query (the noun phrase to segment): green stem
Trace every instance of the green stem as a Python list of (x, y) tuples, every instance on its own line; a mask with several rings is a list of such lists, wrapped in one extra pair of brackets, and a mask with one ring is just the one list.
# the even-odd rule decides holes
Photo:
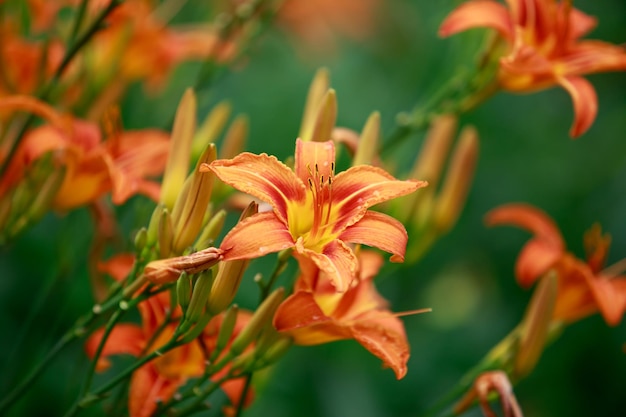
[(289, 258), (287, 251), (292, 251), (290, 249), (278, 253), (277, 261), (268, 281), (266, 284), (259, 282), (261, 288), (260, 301), (261, 303), (268, 297), (275, 282), (278, 277), (284, 270)]
[(241, 396), (237, 405), (237, 409), (236, 412), (235, 417), (241, 417), (245, 403), (245, 399), (250, 388), (252, 379), (253, 373), (250, 372), (245, 375), (245, 384), (243, 389), (241, 393)]

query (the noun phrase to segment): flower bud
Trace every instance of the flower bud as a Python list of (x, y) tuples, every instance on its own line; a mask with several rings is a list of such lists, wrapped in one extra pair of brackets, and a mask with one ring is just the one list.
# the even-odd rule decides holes
[(516, 356), (514, 367), (515, 375), (521, 377), (528, 374), (534, 368), (544, 349), (554, 310), (557, 294), (557, 276), (555, 271), (552, 270), (542, 278), (537, 286), (529, 303), (522, 325), (519, 346), (519, 350)]
[(376, 158), (378, 151), (378, 144), (380, 133), (380, 112), (373, 112), (369, 117), (361, 133), (352, 165), (354, 166), (361, 165), (371, 165)]
[(147, 246), (152, 247), (157, 244), (159, 229), (159, 225), (161, 220), (162, 212), (164, 208), (163, 204), (158, 204), (155, 208), (151, 216), (148, 227), (147, 232)]
[(225, 312), (220, 328), (216, 342), (216, 346), (211, 358), (214, 359), (213, 355), (216, 357), (227, 345), (232, 335), (237, 321), (238, 311), (238, 305), (233, 305)]
[(326, 68), (320, 68), (316, 73), (311, 84), (308, 92), (299, 133), (299, 137), (303, 140), (311, 140), (311, 138), (315, 122), (317, 118), (319, 108), (325, 94), (326, 94), (330, 87), (329, 72)]
[(158, 234), (159, 250), (159, 254), (161, 258), (165, 258), (169, 257), (172, 250), (173, 232), (173, 228), (172, 224), (171, 217), (167, 208), (163, 208), (159, 221)]
[(264, 300), (254, 313), (249, 322), (233, 342), (230, 348), (230, 351), (233, 356), (237, 356), (241, 354), (247, 346), (253, 342), (266, 325), (272, 321), (275, 311), (283, 300), (284, 290), (282, 287), (277, 289)]
[(193, 140), (192, 151), (193, 159), (196, 160), (200, 155), (211, 143), (215, 143), (218, 137), (223, 130), (230, 116), (232, 107), (228, 101), (222, 101), (213, 107), (201, 125), (196, 132)]
[(176, 282), (176, 291), (178, 304), (180, 305), (184, 313), (186, 312), (189, 305), (192, 293), (191, 279), (187, 273), (183, 272), (180, 276)]
[(211, 217), (207, 224), (205, 225), (196, 241), (196, 248), (201, 249), (213, 244), (222, 230), (226, 219), (227, 214), (226, 210), (222, 209)]
[(232, 159), (244, 150), (245, 143), (248, 133), (248, 128), (249, 124), (248, 119), (245, 115), (238, 115), (231, 124), (220, 147), (220, 159)]
[(192, 89), (187, 89), (182, 98), (177, 109), (171, 136), (169, 155), (162, 182), (161, 197), (161, 201), (165, 207), (171, 210), (187, 176), (192, 142), (196, 126), (196, 98)]
[(443, 187), (436, 201), (433, 214), (434, 215), (433, 222), (439, 232), (442, 233), (446, 232), (452, 228), (456, 222), (462, 210), (473, 179), (476, 163), (478, 156), (478, 135), (476, 130), (471, 126), (463, 129), (458, 143), (453, 154)]
[(137, 254), (138, 253), (139, 253), (146, 247), (148, 239), (148, 232), (146, 227), (143, 227), (139, 229), (135, 235), (134, 240), (134, 246)]
[(211, 270), (201, 273), (196, 280), (189, 305), (184, 319), (192, 323), (196, 323), (205, 310), (206, 302), (214, 280), (213, 274)]
[(325, 96), (323, 98), (316, 117), (311, 134), (310, 141), (323, 142), (331, 139), (332, 132), (335, 126), (337, 113), (337, 102), (335, 90), (329, 89)]
[(267, 349), (259, 359), (257, 363), (259, 367), (264, 367), (273, 364), (285, 354), (293, 344), (293, 339), (288, 336), (283, 334), (279, 334), (280, 337), (270, 346)]

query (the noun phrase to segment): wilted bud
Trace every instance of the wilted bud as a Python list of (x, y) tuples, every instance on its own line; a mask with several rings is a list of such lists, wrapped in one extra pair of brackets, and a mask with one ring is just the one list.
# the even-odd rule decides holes
[(159, 253), (161, 258), (167, 258), (172, 251), (173, 235), (173, 227), (170, 214), (168, 210), (164, 208), (161, 213), (159, 221), (158, 234), (159, 249)]
[(155, 284), (163, 284), (176, 281), (183, 272), (190, 274), (198, 273), (207, 270), (219, 262), (223, 256), (223, 251), (217, 248), (211, 247), (188, 255), (152, 261), (146, 265), (143, 275), (146, 279)]
[(172, 209), (177, 197), (181, 190), (186, 177), (187, 177), (193, 137), (196, 127), (196, 99), (193, 90), (187, 89), (182, 98), (177, 109), (171, 136), (170, 151), (162, 182), (161, 197), (161, 201), (167, 209)]
[(213, 107), (195, 134), (192, 147), (192, 153), (194, 160), (199, 157), (209, 144), (215, 142), (226, 124), (231, 113), (232, 107), (229, 102), (223, 101)]
[(442, 190), (437, 198), (434, 209), (434, 223), (438, 231), (442, 233), (451, 229), (456, 222), (462, 210), (473, 179), (478, 153), (478, 135), (476, 130), (471, 126), (463, 129), (460, 135), (459, 142), (454, 151)]
[(208, 245), (212, 245), (222, 230), (226, 219), (227, 214), (226, 210), (222, 209), (213, 215), (208, 222), (204, 227), (200, 235), (196, 241), (196, 247), (200, 249), (204, 248)]
[(329, 73), (326, 68), (320, 68), (316, 73), (311, 84), (308, 92), (299, 133), (299, 137), (303, 140), (311, 140), (315, 122), (318, 114), (320, 105), (330, 86)]
[(200, 317), (205, 311), (206, 302), (214, 280), (213, 274), (211, 270), (202, 273), (196, 280), (193, 290), (191, 299), (184, 319), (191, 323), (196, 323)]
[(254, 313), (249, 322), (233, 342), (230, 348), (230, 351), (233, 356), (237, 356), (241, 354), (247, 346), (251, 344), (256, 338), (266, 325), (272, 321), (275, 311), (283, 300), (284, 290), (282, 287), (277, 289), (264, 300)]
[(200, 164), (208, 164), (216, 159), (216, 148), (214, 144), (210, 144), (205, 151), (198, 162), (195, 169), (186, 182), (175, 204), (172, 214), (172, 221), (174, 229), (174, 236), (172, 248), (175, 253), (180, 253), (194, 242), (202, 224), (210, 200), (214, 174), (211, 172), (199, 171)]
[(380, 134), (380, 112), (373, 112), (369, 117), (361, 133), (357, 149), (352, 164), (353, 166), (362, 165), (371, 165), (376, 158), (378, 153), (378, 142)]
[(551, 323), (557, 295), (557, 276), (555, 271), (553, 269), (541, 279), (534, 292), (529, 304), (521, 326), (521, 333), (518, 352), (515, 359), (514, 369), (515, 375), (521, 377), (528, 374), (534, 368), (544, 349)]

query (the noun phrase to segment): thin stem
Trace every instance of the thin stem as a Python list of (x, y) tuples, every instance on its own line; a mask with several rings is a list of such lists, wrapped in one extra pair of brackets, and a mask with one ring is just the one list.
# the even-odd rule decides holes
[(253, 374), (252, 372), (245, 374), (245, 384), (243, 389), (241, 393), (241, 396), (237, 405), (237, 409), (236, 412), (235, 417), (241, 417), (245, 403), (245, 399), (250, 388)]

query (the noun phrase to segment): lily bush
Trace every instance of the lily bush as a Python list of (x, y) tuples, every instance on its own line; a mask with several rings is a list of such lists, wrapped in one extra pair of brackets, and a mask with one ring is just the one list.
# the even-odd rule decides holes
[[(408, 1), (261, 0), (198, 2), (131, 0), (29, 1), (0, 2), (0, 221), (3, 321), (0, 414), (171, 416), (202, 415), (376, 415), (447, 416), (481, 413), (488, 415), (618, 415), (626, 342), (622, 320), (626, 309), (624, 194), (623, 92), (626, 55), (622, 38), (589, 41), (585, 35), (617, 14), (596, 5), (600, 20), (567, 0), (478, 0), (418, 5)], [(512, 231), (484, 227), (511, 225), (532, 233), (526, 244)], [(573, 104), (549, 90), (563, 86)], [(575, 240), (591, 223), (579, 252)]]

